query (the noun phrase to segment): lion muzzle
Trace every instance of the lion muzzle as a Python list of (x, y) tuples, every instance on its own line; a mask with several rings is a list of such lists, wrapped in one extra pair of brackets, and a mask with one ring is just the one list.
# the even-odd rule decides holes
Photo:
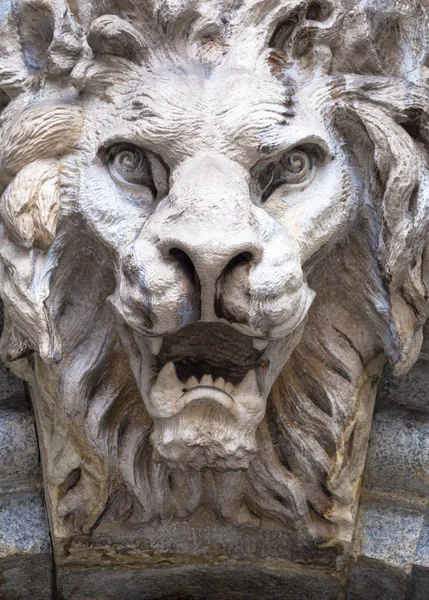
[(122, 260), (119, 285), (111, 300), (121, 320), (129, 329), (126, 343), (135, 356), (134, 372), (149, 414), (155, 422), (151, 439), (159, 459), (169, 463), (182, 462), (199, 469), (207, 466), (217, 468), (246, 468), (257, 450), (255, 433), (264, 416), (266, 401), (272, 382), (290, 354), (291, 340), (296, 340), (314, 296), (304, 279), (296, 247), (276, 221), (251, 201), (247, 170), (227, 157), (204, 155), (184, 162), (173, 175), (170, 195), (162, 200), (137, 239), (128, 249)]

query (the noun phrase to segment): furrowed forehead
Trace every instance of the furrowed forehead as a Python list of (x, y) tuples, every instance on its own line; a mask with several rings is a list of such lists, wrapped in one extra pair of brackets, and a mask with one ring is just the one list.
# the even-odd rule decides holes
[(127, 86), (122, 88), (114, 103), (115, 121), (112, 125), (119, 131), (113, 132), (110, 127), (105, 136), (131, 135), (134, 142), (153, 150), (167, 152), (166, 160), (173, 164), (178, 162), (200, 150), (217, 150), (244, 164), (255, 162), (261, 147), (265, 146), (270, 138), (275, 137), (277, 131), (290, 123), (294, 114), (291, 90), (269, 74), (231, 69), (222, 66), (208, 70), (197, 64), (192, 64), (182, 69), (164, 67), (153, 73), (145, 72), (128, 81)]

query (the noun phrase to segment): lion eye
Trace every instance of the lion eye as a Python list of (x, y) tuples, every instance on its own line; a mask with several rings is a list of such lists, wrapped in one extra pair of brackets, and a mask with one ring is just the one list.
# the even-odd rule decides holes
[(145, 186), (155, 191), (155, 189), (150, 162), (144, 150), (132, 145), (119, 144), (111, 147), (108, 151), (108, 163), (110, 173), (114, 179), (118, 178), (123, 182), (139, 186)]
[(263, 202), (265, 202), (275, 189), (281, 186), (302, 186), (310, 182), (314, 173), (319, 151), (314, 148), (301, 147), (292, 149), (286, 153), (276, 162), (268, 165), (259, 173), (259, 184)]
[(301, 150), (292, 150), (285, 155), (280, 161), (279, 166), (279, 177), (284, 183), (293, 184), (301, 183), (307, 179), (312, 169), (312, 161), (309, 155), (305, 152)]

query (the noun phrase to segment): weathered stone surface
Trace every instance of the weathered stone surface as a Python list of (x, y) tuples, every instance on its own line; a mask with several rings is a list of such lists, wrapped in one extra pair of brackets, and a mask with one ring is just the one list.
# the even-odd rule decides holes
[(51, 555), (41, 555), (30, 553), (23, 555), (18, 554), (8, 558), (1, 559), (0, 564), (0, 596), (2, 600), (52, 600), (52, 564)]
[(0, 362), (0, 410), (5, 407), (14, 407), (29, 406), (28, 401), (25, 394), (23, 382), (14, 375)]
[(361, 532), (361, 542), (360, 551), (361, 555), (372, 559), (376, 559), (381, 563), (389, 564), (400, 567), (410, 567), (415, 560), (421, 537), (425, 516), (421, 511), (405, 508), (399, 505), (377, 500), (363, 502), (361, 509), (362, 513), (360, 522)]
[(6, 494), (0, 495), (0, 527), (1, 535), (0, 556), (8, 556), (14, 554), (27, 553), (38, 554), (50, 552), (49, 537), (45, 512), (40, 492), (24, 492), (20, 491), (14, 494)]
[(34, 422), (34, 417), (28, 409), (0, 409), (0, 489), (4, 491), (8, 487), (25, 484), (39, 484), (41, 480), (41, 469)]
[(423, 526), (421, 532), (419, 543), (415, 559), (413, 562), (416, 564), (429, 569), (429, 515), (426, 515), (425, 521)]
[[(8, 67), (0, 67), (0, 88), (8, 100), (1, 131), (1, 293), (5, 307), (4, 358), (29, 382), (37, 416), (54, 537), (60, 548), (99, 530), (114, 540), (119, 530), (168, 522), (171, 527), (203, 528), (252, 528), (287, 535), (304, 560), (315, 546), (321, 562), (334, 546), (346, 553), (351, 542), (376, 385), (386, 358), (400, 374), (410, 369), (420, 350), (422, 325), (428, 314), (425, 244), (429, 227), (425, 125), (428, 120), (425, 60), (429, 51), (429, 27), (420, 4), (371, 2), (350, 8), (350, 2), (225, 3), (162, 1), (113, 3), (77, 1), (69, 11), (64, 0), (14, 3), (13, 18), (4, 21), (3, 54), (10, 56)], [(396, 33), (387, 40), (379, 23)]]
[(21, 491), (14, 493), (0, 494), (0, 598), (7, 600), (51, 600), (52, 588), (52, 558), (48, 526), (40, 492), (32, 492)]
[[(35, 409), (62, 598), (236, 598), (337, 598), (348, 579), (348, 599), (394, 600), (423, 594), (426, 586), (426, 514), (429, 478), (427, 345), (420, 354), (422, 327), (429, 314), (429, 113), (428, 94), (429, 20), (418, 0), (279, 0), (275, 2), (220, 0), (17, 0), (0, 2), (0, 293), (6, 309), (1, 351), (6, 363), (29, 384)], [(19, 595), (15, 559), (22, 555), (22, 577), (28, 581), (33, 559), (49, 561), (50, 549), (42, 508), (36, 497), (34, 434), (22, 387), (6, 372), (0, 385), (1, 532), (7, 596)], [(376, 388), (387, 360), (402, 381), (384, 380), (369, 452), (362, 507), (358, 503)], [(347, 574), (357, 513), (355, 567)], [(414, 376), (405, 375), (417, 359)]]
[(194, 565), (189, 567), (136, 570), (127, 570), (83, 569), (72, 574), (61, 568), (59, 574), (59, 584), (65, 598), (76, 600), (151, 600), (250, 600), (338, 600), (341, 587), (338, 580), (308, 570), (283, 572), (254, 567), (211, 567)]
[(412, 572), (411, 580), (410, 582), (409, 595), (407, 600), (427, 600), (429, 597), (429, 568), (414, 566)]
[(416, 410), (396, 409), (382, 408), (376, 412), (373, 424), (369, 446), (366, 470), (366, 483), (387, 490), (395, 490), (399, 492), (416, 494), (425, 497), (429, 497), (429, 415)]

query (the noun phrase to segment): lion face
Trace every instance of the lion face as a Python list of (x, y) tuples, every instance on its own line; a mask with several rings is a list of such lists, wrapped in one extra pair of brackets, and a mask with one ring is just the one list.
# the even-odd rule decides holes
[[(427, 62), (427, 23), (416, 3), (403, 3), (392, 10), (372, 1), (350, 10), (349, 2), (178, 2), (105, 0), (71, 13), (18, 1), (12, 18), (1, 25), (0, 45), (13, 53), (13, 62), (0, 62), (0, 188), (0, 282), (5, 315), (1, 354), (30, 383), (39, 430), (55, 537), (91, 532), (93, 528), (188, 519), (260, 527), (308, 541), (350, 542), (372, 415), (375, 386), (386, 358), (403, 374), (417, 357), (429, 308), (428, 234), (429, 228)], [(22, 24), (29, 16), (53, 43), (41, 49)], [(25, 65), (27, 57), (38, 56), (38, 64)]]
[(246, 468), (257, 450), (255, 431), (264, 417), (267, 395), (300, 338), (315, 293), (308, 285), (314, 257), (345, 234), (356, 213), (359, 200), (352, 191), (346, 157), (324, 124), (311, 86), (302, 92), (289, 115), (285, 115), (285, 86), (271, 78), (263, 82), (251, 72), (232, 78), (226, 68), (219, 67), (206, 79), (196, 66), (183, 73), (161, 72), (130, 86), (120, 110), (126, 117), (117, 118), (118, 105), (106, 119), (105, 111), (98, 119), (96, 107), (86, 107), (89, 136), (81, 144), (91, 149), (83, 160), (79, 208), (94, 235), (107, 247), (115, 263), (116, 289), (109, 299), (117, 315), (121, 337), (130, 357), (132, 369), (147, 410), (155, 423), (151, 439), (158, 458), (168, 462), (222, 469)]

